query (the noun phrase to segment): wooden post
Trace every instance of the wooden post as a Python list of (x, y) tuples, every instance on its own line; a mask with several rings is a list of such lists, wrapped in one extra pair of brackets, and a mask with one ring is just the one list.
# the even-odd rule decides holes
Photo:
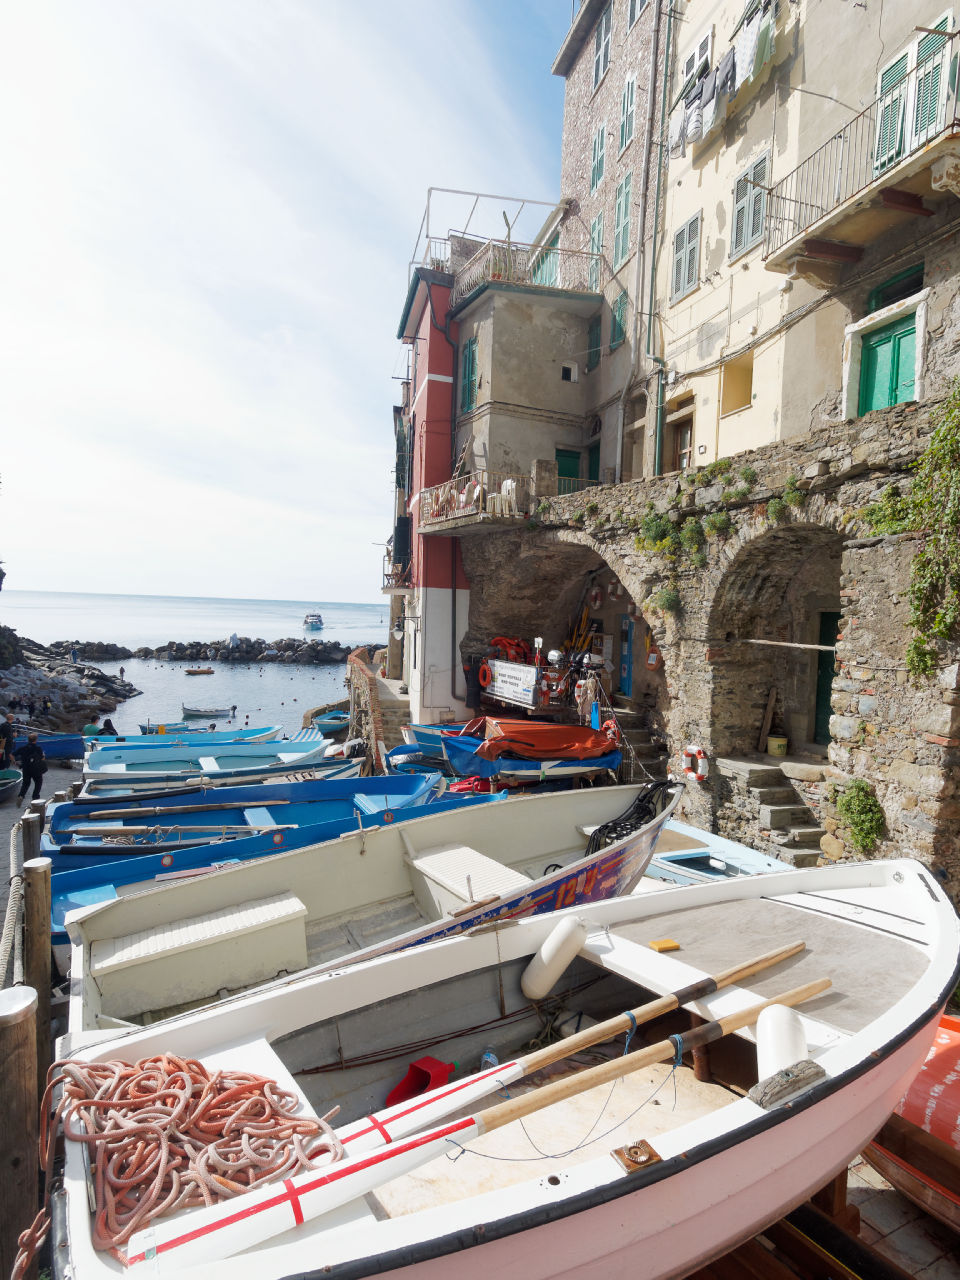
[(38, 1210), (36, 1035), (37, 992), (21, 985), (0, 991), (0, 1106), (0, 1131), (4, 1136), (0, 1157), (0, 1204), (4, 1205), (0, 1219), (0, 1276), (10, 1276), (17, 1255), (19, 1234), (31, 1224)]
[(47, 857), (37, 857), (24, 862), (24, 954), (25, 982), (37, 992), (36, 1040), (37, 1058), (38, 1104), (44, 1090), (47, 1070), (51, 1060), (50, 1027), (51, 965), (51, 876), (52, 860)]
[(40, 856), (42, 825), (40, 818), (35, 814), (29, 813), (24, 815), (21, 821), (23, 855), (24, 861), (35, 858)]
[(31, 814), (35, 814), (41, 818), (41, 827), (45, 821), (46, 807), (47, 803), (45, 799), (30, 800), (28, 812)]

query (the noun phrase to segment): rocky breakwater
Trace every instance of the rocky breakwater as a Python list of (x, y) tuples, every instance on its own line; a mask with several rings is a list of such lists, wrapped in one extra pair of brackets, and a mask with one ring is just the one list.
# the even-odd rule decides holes
[(210, 661), (253, 664), (276, 663), (312, 665), (345, 663), (349, 653), (358, 646), (314, 639), (290, 638), (268, 641), (261, 638), (238, 637), (227, 640), (180, 642), (171, 641), (156, 648), (141, 647), (134, 650), (103, 642), (56, 642), (49, 650), (66, 658), (74, 649), (81, 658), (94, 661), (124, 661), (132, 658), (176, 662), (204, 663)]
[[(83, 662), (73, 663), (64, 655), (30, 640), (17, 637), (16, 644), (5, 650), (7, 665), (0, 659), (0, 710), (6, 712), (11, 701), (19, 704), (15, 714), (19, 720), (44, 729), (74, 731), (88, 721), (93, 713), (110, 714), (121, 702), (142, 692), (127, 681), (106, 674), (97, 667)], [(34, 710), (33, 716), (28, 712), (32, 703)]]

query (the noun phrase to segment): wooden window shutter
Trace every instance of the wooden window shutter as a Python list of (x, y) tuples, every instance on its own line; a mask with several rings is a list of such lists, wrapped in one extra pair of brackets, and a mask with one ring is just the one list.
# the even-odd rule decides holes
[(748, 243), (752, 244), (757, 242), (763, 235), (767, 179), (767, 157), (764, 156), (754, 164), (750, 173), (750, 179), (754, 185), (749, 186), (750, 225)]
[(744, 248), (746, 242), (748, 223), (748, 211), (751, 189), (747, 180), (750, 171), (737, 179), (734, 190), (734, 203), (732, 223), (732, 229), (731, 256), (734, 256)]
[(684, 292), (692, 289), (698, 280), (700, 217), (699, 212), (687, 225), (686, 272), (684, 287)]
[(675, 234), (673, 252), (672, 296), (677, 297), (683, 292), (685, 256), (686, 250), (686, 225)]

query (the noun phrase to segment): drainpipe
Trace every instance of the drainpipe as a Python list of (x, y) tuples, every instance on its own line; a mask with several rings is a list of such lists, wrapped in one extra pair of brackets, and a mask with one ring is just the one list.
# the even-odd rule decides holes
[[(434, 309), (431, 290), (428, 282), (427, 293), (432, 321), (435, 327), (442, 330), (445, 339), (452, 350), (452, 374), (450, 410), (451, 440), (451, 477), (456, 461), (456, 408), (458, 361), (458, 347), (450, 335), (450, 324), (449, 307), (442, 326), (438, 322)], [(453, 699), (457, 698), (456, 682), (460, 659), (457, 643), (457, 583), (456, 560), (457, 540), (451, 536), (450, 591), (450, 607), (451, 611), (450, 626), (450, 692)]]
[(663, 173), (667, 160), (666, 137), (666, 122), (673, 13), (673, 8), (671, 4), (667, 10), (667, 22), (660, 118), (660, 150), (657, 168), (655, 215), (650, 261), (650, 280), (648, 304), (646, 356), (658, 365), (658, 384), (655, 436), (654, 475), (662, 475), (663, 453), (664, 401), (664, 385), (665, 359), (652, 351), (653, 319), (655, 292), (660, 203)]
[(654, 88), (658, 55), (662, 0), (656, 0), (648, 82), (647, 108), (642, 156), (638, 227), (638, 237), (634, 287), (634, 312), (631, 365), (619, 399), (617, 425), (616, 483), (620, 483), (622, 479), (622, 460), (625, 429), (625, 403), (637, 372), (639, 357), (640, 314), (642, 307), (642, 278), (645, 261), (644, 251), (652, 132), (655, 109), (655, 95)]

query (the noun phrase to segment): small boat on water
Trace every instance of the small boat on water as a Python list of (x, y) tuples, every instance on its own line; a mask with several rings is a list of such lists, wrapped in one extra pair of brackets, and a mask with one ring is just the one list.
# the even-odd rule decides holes
[(17, 794), (23, 780), (21, 772), (13, 767), (6, 769), (0, 769), (0, 803), (12, 798)]
[[(957, 977), (960, 921), (934, 877), (917, 861), (881, 860), (733, 879), (591, 903), (321, 973), (298, 974), (150, 1025), (72, 1032), (65, 1047), (77, 1064), (153, 1063), (175, 1054), (207, 1075), (217, 1070), (269, 1078), (290, 1095), (289, 1111), (319, 1132), (318, 1116), (337, 1127), (306, 1167), (283, 1166), (275, 1179), (224, 1200), (137, 1222), (128, 1238), (102, 1229), (106, 1211), (89, 1198), (96, 1144), (66, 1138), (63, 1190), (54, 1204), (52, 1251), (58, 1275), (81, 1279), (204, 1276), (206, 1280), (273, 1280), (296, 1276), (512, 1277), (672, 1280), (712, 1261), (782, 1217), (842, 1169), (886, 1119), (923, 1061)], [(139, 1175), (150, 1184), (164, 1173), (152, 1158)], [(168, 1091), (179, 1108), (183, 1079), (175, 1075)], [(489, 806), (484, 814), (536, 802), (520, 800)], [(98, 1088), (104, 1070), (83, 1089), (81, 1099)], [(561, 1027), (559, 1044), (546, 1042), (550, 1027)], [(136, 1131), (129, 1160), (143, 1156)], [(73, 988), (93, 980), (76, 973)], [(670, 940), (671, 952), (648, 945)]]
[(214, 668), (207, 666), (209, 667), (195, 668), (189, 668), (185, 669), (185, 674), (189, 676), (205, 675), (214, 674)]
[(541, 721), (508, 719), (486, 716), (469, 721), (459, 732), (441, 731), (440, 740), (445, 757), (455, 773), (467, 777), (493, 777), (512, 783), (574, 777), (606, 771), (615, 772), (622, 759), (615, 738), (606, 732), (580, 726)]
[(380, 822), (327, 843), (221, 869), (214, 875), (126, 896), (66, 921), (74, 948), (69, 967), (77, 978), (70, 1028), (101, 1027), (109, 1017), (133, 1018), (257, 982), (280, 972), (334, 967), (471, 929), (628, 891), (642, 876), (662, 827), (679, 800), (679, 786), (593, 788), (531, 798), (460, 797), (469, 808), (456, 808), (446, 794), (421, 815), (408, 810), (404, 824)]
[(235, 706), (224, 708), (201, 708), (182, 705), (182, 714), (185, 720), (194, 719), (207, 719), (212, 720), (230, 718), (237, 711)]
[(865, 1159), (897, 1190), (954, 1231), (960, 1233), (960, 1018), (944, 1014), (940, 1021), (932, 1046), (923, 1065), (893, 1113), (863, 1152)]
[(739, 843), (672, 819), (666, 825), (653, 858), (646, 872), (647, 877), (679, 885), (706, 883), (718, 879), (791, 870), (791, 865)]
[(303, 626), (305, 630), (319, 630), (323, 628), (324, 624), (321, 613), (317, 611), (311, 611), (304, 616)]
[(316, 729), (329, 736), (336, 736), (347, 731), (350, 721), (350, 716), (348, 712), (340, 710), (333, 710), (313, 717), (312, 724)]

